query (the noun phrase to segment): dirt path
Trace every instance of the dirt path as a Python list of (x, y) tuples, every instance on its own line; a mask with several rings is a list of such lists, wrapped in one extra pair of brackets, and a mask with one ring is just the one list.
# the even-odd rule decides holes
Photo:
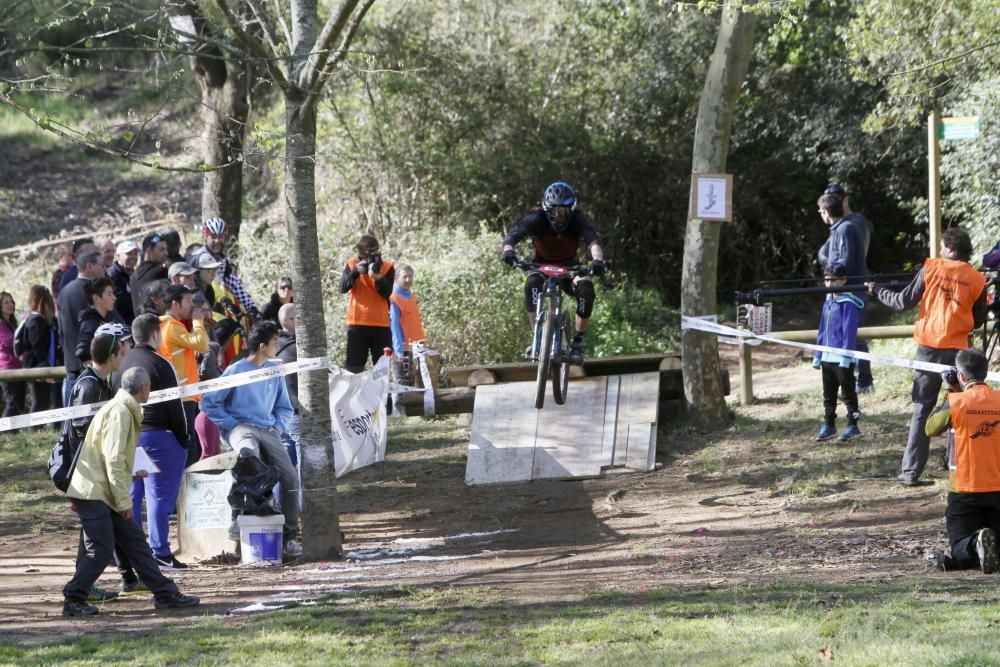
[[(49, 641), (53, 636), (90, 631), (140, 630), (164, 623), (194, 622), (207, 613), (232, 620), (232, 611), (252, 605), (287, 604), (345, 591), (401, 586), (487, 587), (503, 598), (523, 602), (575, 600), (599, 590), (626, 590), (638, 596), (657, 586), (725, 587), (797, 582), (878, 582), (900, 577), (933, 577), (927, 558), (944, 547), (942, 484), (906, 489), (892, 483), (905, 430), (905, 401), (891, 397), (867, 399), (864, 442), (818, 446), (810, 440), (819, 417), (815, 403), (805, 403), (796, 396), (816, 380), (802, 364), (755, 377), (759, 404), (737, 409), (738, 419), (729, 430), (709, 435), (682, 428), (660, 435), (671, 450), (661, 470), (596, 479), (471, 488), (463, 484), (467, 430), (450, 421), (447, 440), (441, 441), (441, 422), (407, 427), (406, 446), (391, 453), (384, 469), (368, 468), (343, 478), (339, 499), (348, 552), (346, 560), (249, 571), (242, 567), (199, 566), (176, 577), (184, 590), (203, 596), (204, 607), (189, 614), (153, 614), (148, 596), (106, 603), (103, 614), (85, 625), (60, 618), (60, 588), (72, 573), (76, 528), (68, 516), (58, 521), (62, 531), (0, 538), (0, 603), (6, 610), (0, 631), (28, 641)], [(110, 571), (98, 585), (116, 586)]]

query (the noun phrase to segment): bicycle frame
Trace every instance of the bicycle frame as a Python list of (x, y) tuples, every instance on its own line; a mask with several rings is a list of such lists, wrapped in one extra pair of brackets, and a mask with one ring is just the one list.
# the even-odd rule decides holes
[[(562, 278), (572, 273), (572, 267), (568, 267), (556, 265), (538, 265), (535, 270), (545, 275), (546, 279), (536, 305), (536, 319), (533, 335), (531, 361), (537, 361), (541, 352), (540, 347), (544, 322), (547, 311), (551, 308), (553, 320), (558, 321), (563, 312), (562, 305), (562, 289), (560, 283)], [(554, 336), (551, 351), (552, 358), (561, 360), (564, 352), (561, 348), (560, 336)]]

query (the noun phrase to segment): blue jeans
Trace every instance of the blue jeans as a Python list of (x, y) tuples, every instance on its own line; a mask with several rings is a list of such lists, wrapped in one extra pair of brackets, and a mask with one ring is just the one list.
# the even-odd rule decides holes
[(71, 394), (73, 388), (80, 371), (71, 371), (67, 370), (62, 385), (62, 406), (69, 406)]
[(165, 430), (141, 431), (138, 446), (143, 448), (154, 464), (161, 470), (157, 473), (151, 473), (147, 478), (133, 481), (131, 487), (134, 515), (136, 522), (142, 527), (141, 510), (143, 497), (146, 501), (149, 543), (154, 555), (163, 558), (169, 558), (172, 554), (168, 537), (169, 531), (169, 515), (175, 507), (185, 466), (187, 451), (177, 440), (172, 431)]

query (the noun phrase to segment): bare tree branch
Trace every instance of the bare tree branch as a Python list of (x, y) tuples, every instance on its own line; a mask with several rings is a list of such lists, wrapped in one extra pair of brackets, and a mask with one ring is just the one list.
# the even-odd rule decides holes
[(229, 26), (239, 38), (242, 44), (256, 56), (262, 59), (276, 84), (283, 89), (287, 89), (289, 82), (285, 72), (280, 66), (282, 59), (279, 53), (268, 53), (267, 48), (253, 35), (245, 30), (241, 24), (240, 19), (232, 11), (227, 0), (214, 0), (226, 19)]
[(902, 76), (919, 72), (956, 60), (960, 60), (973, 53), (994, 47), (1000, 45), (1000, 40), (996, 40), (988, 43), (973, 47), (963, 52), (943, 58), (921, 66), (909, 69), (886, 73), (883, 76), (889, 77)]
[[(323, 51), (316, 57), (311, 59), (310, 66), (300, 73), (298, 81), (306, 90), (313, 91), (316, 83), (330, 58), (330, 52), (335, 42), (339, 41), (345, 25), (360, 0), (343, 0), (331, 14), (312, 48), (313, 51)], [(370, 7), (371, 0), (367, 3)]]
[(287, 23), (279, 0), (273, 0), (275, 15), (284, 35), (285, 43), (291, 45), (292, 43), (292, 35)]
[(200, 165), (196, 167), (166, 166), (158, 161), (148, 161), (148, 155), (133, 154), (130, 149), (119, 149), (91, 140), (83, 133), (76, 129), (50, 118), (40, 118), (10, 99), (0, 97), (0, 104), (4, 104), (18, 111), (31, 120), (37, 127), (61, 137), (79, 146), (99, 151), (153, 169), (164, 171), (194, 173), (202, 174), (206, 172), (222, 169), (236, 163), (235, 160), (225, 164), (215, 165)]
[(313, 105), (327, 83), (337, 64), (342, 61), (363, 19), (375, 0), (365, 0), (363, 5), (353, 16), (340, 42), (340, 47), (333, 53), (333, 58), (328, 60), (318, 78), (310, 87), (310, 92), (306, 100), (307, 107)]
[[(281, 52), (280, 46), (282, 42), (274, 35), (268, 22), (266, 13), (263, 7), (260, 6), (258, 0), (244, 0), (251, 10), (259, 25), (262, 32), (267, 40), (270, 47), (276, 56), (280, 56)], [(285, 43), (289, 48), (290, 52), (290, 41)]]

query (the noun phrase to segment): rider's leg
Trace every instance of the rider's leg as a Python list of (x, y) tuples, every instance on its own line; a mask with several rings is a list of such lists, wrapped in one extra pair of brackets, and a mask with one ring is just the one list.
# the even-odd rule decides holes
[(545, 278), (541, 273), (529, 273), (526, 278), (524, 291), (525, 295), (525, 307), (527, 312), (529, 325), (529, 335), (532, 339), (534, 336), (537, 317), (537, 304), (543, 290)]
[(577, 301), (576, 320), (576, 333), (570, 347), (569, 355), (571, 363), (582, 364), (583, 360), (582, 347), (582, 340), (589, 326), (589, 319), (591, 315), (595, 298), (595, 292), (592, 281), (587, 278), (581, 278), (575, 282), (574, 289)]

